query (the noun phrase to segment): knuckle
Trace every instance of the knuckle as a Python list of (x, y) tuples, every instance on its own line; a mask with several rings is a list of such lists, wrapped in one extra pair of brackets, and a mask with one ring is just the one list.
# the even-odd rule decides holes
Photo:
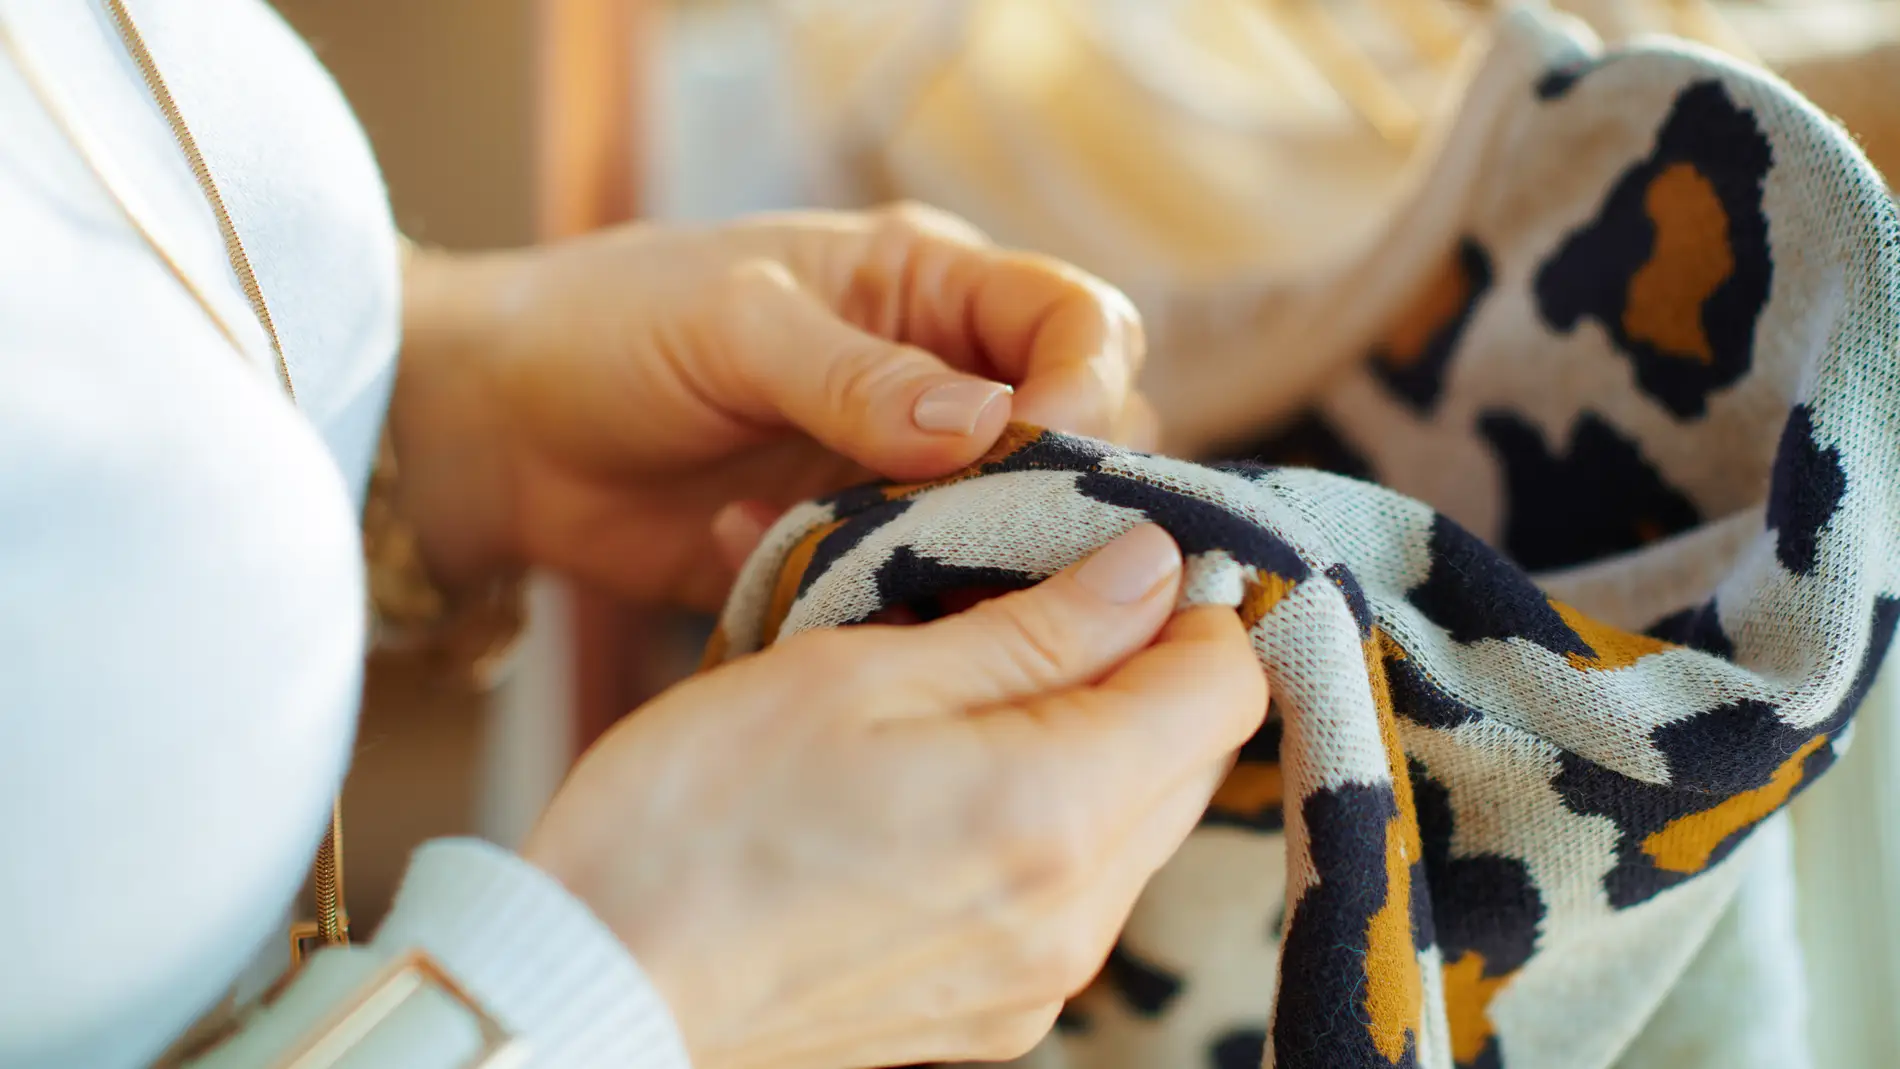
[(961, 220), (950, 213), (913, 199), (900, 199), (883, 204), (876, 213), (880, 223), (890, 228), (918, 233), (934, 232), (949, 224), (961, 224)]
[(1045, 778), (1023, 776), (1005, 782), (989, 793), (990, 823), (1004, 859), (1004, 882), (1011, 900), (1033, 900), (1064, 895), (1086, 884), (1097, 855), (1092, 825), (1076, 804), (1065, 799), (1057, 786)]
[(831, 399), (844, 410), (854, 410), (883, 395), (891, 385), (905, 378), (906, 371), (901, 360), (892, 359), (893, 350), (867, 341), (860, 344), (852, 344), (828, 354), (824, 362), (822, 388), (823, 396)]
[(784, 266), (766, 258), (748, 258), (734, 264), (724, 272), (716, 291), (726, 307), (751, 307), (764, 291), (782, 289), (790, 282)]
[(1111, 941), (1084, 924), (1066, 918), (1038, 933), (1034, 947), (1020, 964), (1019, 973), (1024, 986), (1020, 996), (1027, 1001), (1064, 1001), (1085, 989), (1098, 975), (1110, 949)]
[(1128, 297), (1119, 290), (1111, 287), (1110, 291), (1112, 304), (1118, 324), (1122, 351), (1126, 362), (1132, 372), (1139, 372), (1147, 363), (1148, 347), (1145, 327), (1140, 315)]
[(1072, 628), (1064, 626), (1048, 592), (1033, 589), (998, 598), (980, 605), (974, 610), (997, 637), (1003, 664), (1027, 689), (1040, 689), (1066, 677), (1076, 656), (1073, 646)]
[(876, 213), (881, 222), (891, 226), (924, 229), (937, 219), (943, 213), (918, 200), (903, 198), (882, 204)]
[(775, 647), (803, 684), (822, 686), (837, 682), (846, 677), (865, 660), (863, 653), (852, 639), (856, 637), (837, 630), (814, 630), (794, 634), (780, 640)]
[(696, 301), (710, 306), (710, 321), (723, 331), (745, 335), (765, 327), (777, 305), (774, 300), (796, 285), (782, 265), (766, 259), (748, 259), (732, 265), (713, 281)]
[(954, 213), (916, 200), (899, 200), (882, 205), (875, 213), (879, 227), (886, 232), (905, 239), (932, 237), (963, 245), (986, 246), (991, 244), (990, 240), (975, 224)]
[(1062, 1008), (1062, 1002), (1056, 1001), (1032, 1010), (1006, 1014), (993, 1019), (980, 1028), (974, 1038), (976, 1050), (973, 1055), (980, 1061), (1007, 1061), (1022, 1057), (1035, 1048), (1051, 1031)]
[(1216, 683), (1217, 692), (1226, 696), (1236, 719), (1258, 718), (1264, 715), (1269, 695), (1269, 686), (1259, 660), (1248, 641), (1236, 641), (1226, 648), (1215, 652), (1208, 667), (1208, 676)]
[(1098, 976), (1111, 947), (1111, 939), (1083, 924), (1074, 923), (1067, 926), (1067, 933), (1051, 947), (1046, 967), (1061, 999), (1072, 997), (1087, 987)]

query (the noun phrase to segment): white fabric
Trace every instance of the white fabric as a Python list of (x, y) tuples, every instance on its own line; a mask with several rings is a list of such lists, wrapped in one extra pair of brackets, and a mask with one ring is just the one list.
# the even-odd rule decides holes
[[(405, 947), (423, 947), (509, 1032), (530, 1039), (533, 1066), (633, 1069), (686, 1069), (685, 1051), (657, 993), (600, 921), (545, 874), (492, 844), (464, 839), (425, 844), (414, 858), (392, 911), (370, 946), (320, 952), (285, 996), (250, 1023), (244, 1034), (191, 1069), (244, 1069), (265, 1063), (334, 1010), (339, 995), (356, 988)], [(376, 1035), (377, 1057), (366, 1064), (449, 1069), (464, 1064), (480, 1043), (471, 1014), (443, 998)]]
[[(263, 954), (283, 951), (285, 922), (348, 759), (361, 680), (366, 598), (356, 518), (393, 377), (400, 326), (397, 239), (374, 157), (334, 83), (286, 25), (257, 0), (129, 0), (128, 5), (216, 177), (270, 304), (299, 396), (293, 409), (272, 376), (267, 344), (229, 267), (218, 228), (175, 140), (99, 1), (0, 0), (0, 16), (32, 68), (138, 191), (168, 246), (242, 338), (239, 355), (120, 214), (10, 58), (0, 59), (0, 534), (0, 912), (11, 930), (0, 980), (0, 1066), (128, 1067), (149, 1064)], [(447, 849), (413, 875), (390, 939), (414, 939), (471, 971), (471, 985), (498, 998), (494, 1012), (529, 1029), (573, 1026), (521, 980), (561, 980), (537, 953), (565, 961), (573, 1011), (596, 1010), (598, 1021), (542, 1047), (566, 1065), (626, 1064), (602, 1032), (621, 1022), (620, 1052), (648, 1043), (642, 1067), (684, 1064), (663, 1042), (665, 1011), (609, 934), (576, 918), (582, 907), (521, 862), (479, 857)], [(498, 940), (467, 914), (491, 906), (512, 911), (512, 942)]]

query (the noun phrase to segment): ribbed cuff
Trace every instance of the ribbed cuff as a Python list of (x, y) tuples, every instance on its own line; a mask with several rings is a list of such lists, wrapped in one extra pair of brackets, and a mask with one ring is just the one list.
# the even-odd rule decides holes
[(556, 880), (510, 852), (478, 839), (447, 839), (428, 842), (416, 851), (392, 908), (372, 943), (383, 954), (420, 946), (489, 1013), (531, 1047), (531, 1065), (539, 1069), (690, 1069), (685, 1048), (663, 999), (612, 932)]

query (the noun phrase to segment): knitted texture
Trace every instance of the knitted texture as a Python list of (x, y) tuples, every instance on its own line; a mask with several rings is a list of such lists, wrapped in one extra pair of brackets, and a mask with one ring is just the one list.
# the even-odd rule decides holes
[(1900, 526), (1900, 227), (1886, 190), (1842, 132), (1779, 82), (1706, 54), (1655, 44), (1602, 55), (1536, 21), (1501, 44), (1552, 58), (1496, 121), (1452, 245), (1366, 359), (1250, 452), (1261, 462), (1201, 465), (1016, 426), (968, 472), (924, 485), (862, 487), (792, 509), (747, 564), (708, 655), (714, 663), (808, 629), (849, 625), (901, 606), (927, 619), (972, 591), (1020, 587), (1053, 573), (1145, 519), (1171, 530), (1188, 557), (1183, 602), (1236, 607), (1272, 686), (1273, 708), (1195, 834), (1149, 886), (1099, 983), (1077, 1000), (1036, 1063), (1096, 1067), (1594, 1069), (1611, 1066), (1668, 992), (1732, 896), (1753, 831), (1836, 761), (1900, 617), (1895, 535)]

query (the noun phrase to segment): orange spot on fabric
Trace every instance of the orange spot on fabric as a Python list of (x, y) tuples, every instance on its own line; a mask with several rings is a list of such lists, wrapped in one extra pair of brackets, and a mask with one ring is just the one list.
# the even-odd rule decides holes
[(1460, 1066), (1473, 1063), (1481, 1056), (1495, 1033), (1488, 1012), (1488, 1007), (1497, 994), (1511, 979), (1510, 974), (1490, 978), (1485, 975), (1486, 960), (1476, 951), (1467, 951), (1441, 969), (1453, 1059)]
[(1212, 798), (1210, 807), (1243, 818), (1254, 818), (1266, 811), (1279, 807), (1283, 799), (1283, 780), (1281, 767), (1277, 763), (1257, 762), (1242, 762), (1235, 765)]
[(811, 563), (817, 547), (824, 538), (841, 527), (844, 521), (834, 520), (815, 527), (793, 546), (780, 568), (768, 607), (761, 634), (761, 646), (769, 646), (774, 642), (797, 596), (800, 584)]
[(1388, 333), (1380, 350), (1380, 357), (1389, 367), (1400, 368), (1410, 366), (1422, 357), (1433, 339), (1458, 317), (1472, 299), (1474, 281), (1467, 276), (1459, 257), (1454, 254), (1446, 259), (1440, 270), (1433, 275), (1427, 287), (1408, 304)]
[(1271, 572), (1254, 571), (1246, 581), (1238, 611), (1243, 626), (1249, 630), (1277, 606), (1297, 585), (1295, 581)]
[(1644, 839), (1643, 849), (1660, 868), (1682, 874), (1693, 874), (1705, 869), (1715, 848), (1735, 834), (1769, 816), (1786, 803), (1800, 783), (1803, 765), (1807, 759), (1830, 740), (1824, 735), (1817, 735), (1802, 745), (1777, 768), (1767, 784), (1732, 796), (1709, 809), (1679, 818)]
[(1655, 233), (1650, 259), (1630, 278), (1623, 318), (1623, 329), (1630, 339), (1646, 342), (1668, 355), (1712, 365), (1715, 356), (1701, 320), (1705, 301), (1733, 274), (1736, 260), (1728, 239), (1729, 218), (1712, 183), (1690, 163), (1675, 163), (1652, 179), (1643, 201)]
[(1367, 1027), (1376, 1048), (1393, 1063), (1402, 1058), (1409, 1034), (1415, 1033), (1423, 1011), (1423, 988), (1411, 919), (1411, 867), (1422, 855), (1416, 808), (1405, 758), (1400, 742), (1385, 662), (1385, 648), (1389, 640), (1377, 629), (1363, 647), (1397, 809), (1386, 828), (1385, 859), (1387, 893), (1384, 903), (1369, 921), (1367, 933), (1366, 996)]
[(1046, 433), (1043, 428), (1028, 423), (1009, 423), (994, 444), (978, 459), (964, 468), (938, 479), (917, 482), (889, 484), (882, 488), (884, 499), (893, 501), (911, 497), (924, 492), (965, 481), (984, 474), (986, 468), (1003, 462), (1034, 443)]
[(1574, 653), (1565, 655), (1572, 666), (1581, 670), (1613, 671), (1629, 667), (1644, 657), (1676, 647), (1671, 643), (1611, 626), (1584, 614), (1571, 606), (1552, 600), (1551, 605), (1565, 622), (1594, 653), (1592, 657)]

